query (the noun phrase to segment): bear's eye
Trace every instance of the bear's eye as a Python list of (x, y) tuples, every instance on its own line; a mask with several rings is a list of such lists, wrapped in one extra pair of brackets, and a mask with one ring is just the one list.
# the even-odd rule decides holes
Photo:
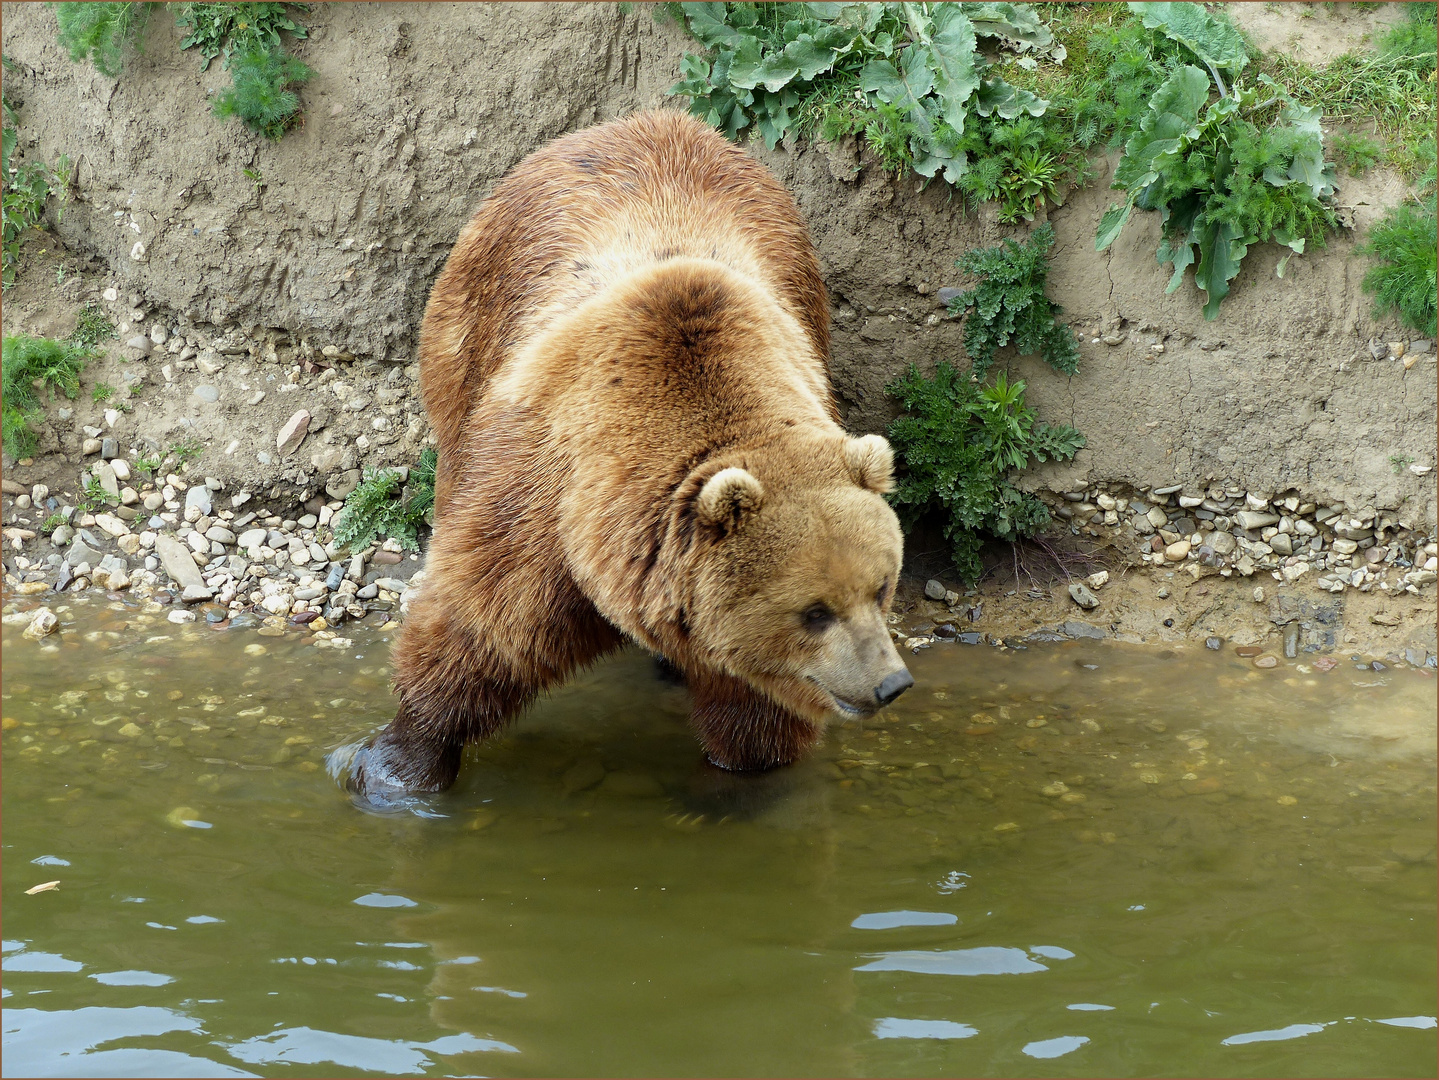
[(802, 616), (805, 628), (810, 631), (818, 632), (828, 627), (836, 619), (833, 613), (824, 603), (816, 603), (804, 612)]

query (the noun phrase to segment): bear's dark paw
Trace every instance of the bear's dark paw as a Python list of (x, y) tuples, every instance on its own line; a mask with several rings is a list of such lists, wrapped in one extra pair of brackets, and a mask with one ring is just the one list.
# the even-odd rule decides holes
[(706, 758), (691, 776), (685, 792), (679, 799), (684, 812), (711, 820), (752, 820), (780, 804), (802, 786), (797, 771), (788, 767), (759, 771), (739, 771), (727, 769)]
[(427, 816), (437, 816), (427, 809), (425, 796), (444, 791), (452, 785), (458, 773), (461, 747), (449, 745), (438, 748), (399, 742), (383, 732), (367, 743), (350, 744), (333, 751), (327, 760), (328, 772), (350, 795), (359, 808), (382, 813), (411, 812)]

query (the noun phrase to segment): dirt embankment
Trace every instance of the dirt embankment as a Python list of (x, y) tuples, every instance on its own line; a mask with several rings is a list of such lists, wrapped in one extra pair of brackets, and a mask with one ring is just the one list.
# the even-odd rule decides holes
[[(192, 468), (284, 516), (302, 503), (340, 499), (365, 464), (412, 464), (428, 435), (414, 390), (413, 342), (429, 287), (475, 202), (522, 156), (555, 135), (640, 108), (678, 105), (665, 94), (691, 41), (644, 6), (409, 4), (315, 6), (307, 17), (313, 33), (293, 49), (312, 68), (303, 127), (274, 144), (209, 116), (207, 96), (227, 80), (218, 63), (204, 74), (164, 13), (153, 17), (144, 48), (115, 82), (69, 60), (55, 41), (53, 11), (39, 5), (3, 5), (8, 95), (18, 102), (24, 155), (76, 162), (73, 199), (55, 230), (67, 249), (38, 253), (5, 304), (5, 330), (64, 335), (81, 303), (95, 302), (122, 326), (120, 342), (87, 376), (87, 394), (48, 419), (34, 464), (5, 463), (11, 481), (76, 495), (97, 459), (86, 440), (114, 439), (119, 455), (133, 458), (191, 440), (206, 448)], [(1255, 583), (1360, 611), (1372, 593), (1402, 613), (1391, 636), (1407, 639), (1433, 625), (1430, 545), (1435, 536), (1435, 348), (1372, 316), (1354, 243), (1407, 189), (1391, 174), (1341, 179), (1340, 200), (1354, 226), (1276, 274), (1278, 251), (1253, 250), (1217, 322), (1205, 323), (1192, 282), (1167, 296), (1154, 214), (1135, 221), (1105, 254), (1093, 252), (1095, 225), (1111, 197), (1102, 158), (1098, 178), (1049, 215), (1058, 235), (1050, 291), (1083, 339), (1080, 375), (1066, 380), (1030, 358), (1002, 357), (1042, 415), (1075, 424), (1090, 440), (1074, 463), (1037, 470), (1025, 480), (1062, 511), (1061, 531), (1115, 563), (1252, 589)], [(959, 325), (945, 317), (936, 290), (959, 283), (953, 262), (965, 250), (1025, 231), (997, 224), (990, 209), (968, 210), (942, 186), (885, 177), (847, 144), (750, 147), (796, 194), (821, 255), (834, 306), (834, 380), (853, 430), (882, 430), (894, 408), (883, 387), (905, 366), (963, 359)], [(92, 380), (135, 391), (127, 411), (88, 399)], [(279, 431), (301, 409), (309, 413), (308, 435), (294, 449), (277, 447)], [(34, 530), (39, 518), (6, 499), (6, 525)], [(1298, 25), (1300, 45), (1318, 31)]]

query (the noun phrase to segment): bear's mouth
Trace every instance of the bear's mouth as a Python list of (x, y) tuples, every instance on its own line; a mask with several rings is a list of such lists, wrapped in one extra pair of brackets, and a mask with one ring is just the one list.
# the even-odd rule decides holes
[(872, 715), (875, 709), (862, 707), (854, 704), (825, 689), (813, 676), (806, 676), (807, 680), (817, 687), (823, 693), (828, 697), (833, 704), (833, 709), (842, 715), (860, 717)]

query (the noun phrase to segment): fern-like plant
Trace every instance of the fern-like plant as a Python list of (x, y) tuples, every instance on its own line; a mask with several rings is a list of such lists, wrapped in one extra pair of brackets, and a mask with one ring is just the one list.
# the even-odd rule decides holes
[(139, 50), (142, 32), (154, 3), (134, 2), (66, 2), (55, 4), (60, 40), (74, 62), (81, 62), (88, 56), (98, 71), (110, 78), (117, 78), (122, 68), (126, 49), (132, 46)]
[(1371, 231), (1368, 241), (1358, 249), (1377, 261), (1363, 279), (1363, 288), (1375, 296), (1377, 317), (1395, 311), (1408, 327), (1433, 339), (1436, 333), (1436, 292), (1439, 288), (1439, 268), (1436, 264), (1436, 254), (1439, 250), (1439, 219), (1435, 185), (1435, 143), (1431, 138), (1422, 152), (1430, 159), (1429, 172), (1420, 180), (1420, 197), (1390, 211)]
[(1072, 329), (1054, 318), (1062, 310), (1045, 296), (1049, 257), (1055, 240), (1053, 228), (1048, 222), (1034, 231), (1026, 242), (1006, 239), (998, 246), (968, 252), (955, 264), (963, 273), (981, 278), (977, 285), (956, 295), (948, 304), (952, 315), (967, 313), (963, 342), (976, 376), (982, 379), (987, 373), (998, 349), (1012, 342), (1020, 355), (1038, 355), (1062, 374), (1075, 375), (1079, 361), (1078, 344)]
[(0, 394), (3, 399), (3, 446), (15, 459), (29, 456), (36, 449), (37, 437), (31, 425), (42, 415), (42, 403), (35, 383), (74, 399), (79, 391), (79, 373), (92, 354), (85, 345), (72, 341), (59, 341), (22, 335), (4, 337), (0, 352)]
[(426, 449), (410, 473), (405, 496), (397, 501), (401, 486), (399, 470), (366, 467), (361, 483), (347, 497), (335, 525), (335, 541), (341, 547), (352, 551), (365, 547), (380, 537), (393, 537), (409, 550), (418, 550), (418, 529), (433, 507), (437, 455), (433, 449)]
[(939, 510), (958, 575), (968, 582), (976, 581), (983, 570), (978, 556), (985, 532), (1008, 542), (1032, 535), (1050, 521), (1047, 507), (1033, 495), (1020, 490), (1009, 478), (1013, 471), (1027, 468), (1031, 461), (1068, 460), (1085, 445), (1084, 436), (1071, 427), (1041, 423), (1024, 401), (1024, 381), (1010, 382), (1001, 374), (991, 387), (941, 361), (932, 380), (923, 378), (915, 366), (886, 389), (899, 397), (905, 412), (887, 428), (901, 466), (896, 489), (889, 497), (907, 531), (926, 510)]
[(307, 82), (312, 73), (308, 66), (278, 48), (272, 49), (260, 44), (255, 44), (231, 56), (230, 63), (233, 85), (216, 95), (213, 111), (221, 120), (237, 116), (251, 129), (277, 141), (298, 118), (300, 101), (292, 88)]

